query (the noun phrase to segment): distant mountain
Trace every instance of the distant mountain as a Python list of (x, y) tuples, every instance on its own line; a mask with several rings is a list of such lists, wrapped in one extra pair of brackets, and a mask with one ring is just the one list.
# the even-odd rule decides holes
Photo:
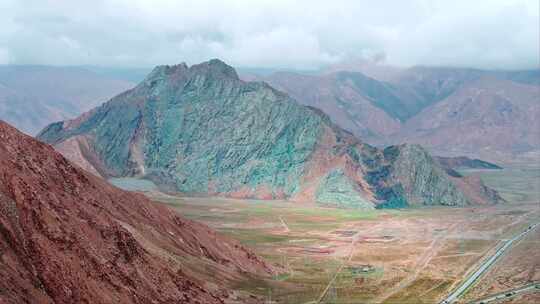
[(74, 117), (98, 105), (113, 96), (134, 86), (133, 82), (128, 81), (91, 71), (85, 68), (75, 67), (28, 66), (5, 65), (0, 67), (0, 119), (4, 119), (28, 134), (34, 134), (51, 122)]
[(468, 157), (460, 156), (462, 157), (435, 157), (435, 160), (445, 168), (454, 169), (458, 169), (462, 168), (467, 169), (489, 169), (494, 170), (503, 169), (503, 168), (495, 164), (478, 159), (472, 159)]
[(116, 80), (121, 80), (129, 82), (134, 84), (138, 83), (144, 79), (153, 68), (135, 67), (117, 67), (95, 66), (81, 66), (80, 68), (90, 71), (100, 76)]
[[(290, 94), (303, 104), (319, 108), (328, 113), (334, 122), (371, 143), (382, 146), (404, 142), (419, 143), (438, 154), (480, 156), (498, 159), (499, 155), (508, 155), (540, 150), (540, 126), (536, 117), (540, 117), (540, 71), (520, 71), (510, 72), (452, 68), (418, 67), (407, 69), (394, 69), (389, 77), (379, 79), (371, 78), (360, 72), (343, 71), (343, 67), (334, 72), (327, 72), (316, 75), (306, 75), (290, 72), (281, 72), (250, 78), (265, 81)], [(354, 66), (354, 70), (361, 70), (361, 66)]]
[(337, 72), (359, 72), (371, 78), (376, 79), (382, 81), (389, 81), (395, 78), (396, 76), (401, 74), (405, 68), (389, 65), (384, 63), (384, 61), (379, 61), (367, 59), (358, 59), (354, 60), (349, 60), (333, 64), (323, 68), (319, 72), (321, 75), (334, 73)]
[(540, 87), (532, 86), (486, 76), (461, 86), (449, 96), (427, 108), (405, 123), (402, 130), (393, 136), (393, 141), (397, 140), (422, 144), (439, 153), (463, 154), (493, 157), (495, 153), (507, 152), (512, 153), (522, 153), (540, 149), (540, 123), (537, 118), (540, 117)]
[(327, 205), (369, 209), (377, 207), (422, 204), (460, 205), (493, 202), (489, 197), (468, 196), (459, 190), (465, 183), (461, 178), (449, 176), (421, 147), (414, 145), (400, 145), (381, 150), (364, 143), (331, 122), (327, 115), (314, 108), (302, 106), (285, 94), (264, 83), (241, 81), (233, 68), (218, 60), (212, 60), (189, 67), (185, 64), (156, 67), (138, 86), (115, 97), (106, 103), (75, 119), (51, 124), (38, 135), (39, 139), (52, 144), (67, 157), (94, 174), (104, 176), (142, 176), (182, 192), (215, 194), (235, 197), (273, 199), (282, 198), (300, 201), (312, 201)]
[(217, 234), (206, 226), (186, 219), (165, 207), (151, 202), (142, 195), (123, 191), (73, 165), (51, 147), (21, 133), (0, 120), (0, 247), (1, 251), (0, 276), (0, 303), (223, 303), (232, 299), (245, 303), (260, 303), (257, 299), (234, 291), (231, 287), (240, 280), (268, 277), (272, 270), (260, 259), (237, 242)]
[[(357, 72), (338, 72), (321, 75), (307, 75), (290, 72), (280, 72), (260, 77), (255, 79), (267, 82), (271, 85), (289, 94), (302, 104), (319, 108), (329, 115), (333, 121), (367, 141), (374, 141), (398, 132), (401, 122), (415, 113), (415, 109), (403, 103), (406, 98), (390, 84), (373, 79)], [(408, 98), (413, 99), (414, 95)]]

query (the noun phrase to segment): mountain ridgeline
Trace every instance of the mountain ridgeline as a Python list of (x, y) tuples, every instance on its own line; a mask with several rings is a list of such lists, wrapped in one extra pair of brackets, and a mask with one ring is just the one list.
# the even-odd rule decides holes
[(54, 145), (58, 151), (90, 172), (104, 177), (135, 176), (148, 178), (165, 187), (186, 193), (220, 195), (239, 198), (288, 199), (296, 201), (314, 201), (323, 205), (369, 209), (380, 207), (400, 207), (410, 205), (460, 205), (496, 202), (500, 197), (487, 192), (486, 187), (472, 186), (462, 177), (449, 175), (424, 149), (416, 145), (402, 145), (379, 149), (366, 144), (334, 124), (326, 114), (314, 108), (301, 105), (285, 94), (262, 82), (247, 82), (240, 80), (235, 70), (221, 61), (216, 59), (189, 67), (185, 64), (156, 67), (138, 86), (115, 97), (103, 105), (72, 120), (54, 123), (48, 126), (38, 135), (39, 139)]

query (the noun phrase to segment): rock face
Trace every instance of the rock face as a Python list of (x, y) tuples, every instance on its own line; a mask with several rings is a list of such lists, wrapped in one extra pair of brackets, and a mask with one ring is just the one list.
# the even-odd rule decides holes
[(208, 227), (183, 218), (165, 207), (151, 202), (142, 195), (119, 190), (97, 177), (73, 165), (51, 147), (21, 133), (0, 120), (0, 278), (0, 303), (224, 303), (233, 291), (226, 285), (247, 276), (268, 275), (271, 270), (264, 262), (237, 242), (217, 234)]
[(406, 200), (411, 202), (423, 201), (424, 204), (431, 205), (441, 204), (442, 205), (465, 205), (467, 200), (463, 193), (456, 190), (456, 186), (447, 176), (445, 171), (439, 167), (426, 151), (419, 146), (415, 145), (390, 146), (383, 151), (392, 164), (391, 169), (391, 174), (392, 178), (398, 181), (403, 188)]
[(328, 205), (349, 208), (363, 208), (368, 209), (373, 205), (369, 201), (362, 197), (359, 192), (355, 189), (355, 186), (342, 170), (338, 169), (329, 173), (324, 177), (319, 186), (315, 195), (317, 202)]
[[(462, 205), (474, 202), (463, 195), (447, 175), (429, 155), (418, 146), (399, 146), (383, 151), (363, 143), (351, 134), (333, 124), (327, 116), (318, 110), (298, 104), (294, 100), (264, 83), (241, 81), (233, 68), (217, 59), (189, 67), (185, 64), (156, 67), (141, 84), (74, 120), (51, 124), (39, 134), (39, 139), (55, 145), (57, 149), (90, 171), (105, 177), (114, 176), (143, 176), (182, 192), (219, 194), (233, 197), (270, 199), (283, 198), (301, 201), (315, 201), (322, 204), (362, 208), (372, 208), (385, 205), (430, 204)], [(406, 169), (416, 172), (414, 177), (407, 177)]]

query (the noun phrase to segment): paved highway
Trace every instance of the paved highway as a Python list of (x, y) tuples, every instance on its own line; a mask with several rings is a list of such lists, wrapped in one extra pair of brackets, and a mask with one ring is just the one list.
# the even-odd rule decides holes
[(501, 247), (488, 259), (466, 280), (454, 291), (446, 298), (439, 303), (443, 304), (450, 304), (455, 302), (473, 283), (477, 281), (479, 277), (489, 269), (501, 255), (511, 247), (511, 245), (522, 238), (528, 233), (535, 229), (540, 223), (535, 224), (530, 226), (524, 231), (517, 235), (513, 238), (506, 241), (502, 247)]
[(468, 304), (487, 304), (491, 302), (496, 301), (503, 299), (509, 299), (521, 294), (526, 293), (536, 292), (540, 292), (540, 282), (535, 282), (537, 283), (532, 283), (522, 287), (509, 290), (502, 292), (486, 297), (470, 302)]

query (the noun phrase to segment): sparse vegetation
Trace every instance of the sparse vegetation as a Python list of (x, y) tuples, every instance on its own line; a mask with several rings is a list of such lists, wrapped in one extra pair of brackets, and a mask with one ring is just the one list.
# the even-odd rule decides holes
[[(346, 263), (325, 296), (323, 303), (357, 303), (380, 299), (388, 303), (402, 302), (419, 303), (433, 303), (450, 290), (499, 240), (518, 231), (536, 217), (534, 205), (514, 201), (494, 207), (456, 208), (430, 207), (411, 207), (404, 209), (351, 210), (335, 208), (327, 208), (314, 204), (280, 201), (242, 200), (219, 198), (165, 196), (155, 192), (147, 192), (154, 199), (168, 204), (187, 217), (205, 222), (221, 232), (242, 242), (268, 261), (279, 266), (282, 271), (269, 281), (238, 282), (242, 289), (266, 297), (271, 293), (272, 299), (282, 303), (305, 303), (316, 300), (321, 294), (343, 263)], [(520, 182), (529, 178), (533, 171), (515, 171), (500, 170), (488, 172), (496, 174), (509, 172), (509, 176), (503, 175), (487, 178), (488, 184), (498, 188), (509, 199), (513, 195), (522, 198), (533, 195), (532, 191), (525, 193), (527, 189), (518, 186)], [(374, 270), (363, 273), (352, 271), (369, 264)], [(352, 240), (357, 237), (359, 241), (352, 247)]]
[[(513, 222), (531, 211), (530, 205), (510, 209), (508, 205), (483, 209), (449, 208), (380, 209), (367, 212), (355, 210), (336, 209), (284, 201), (266, 201), (213, 198), (159, 197), (155, 198), (164, 201), (186, 216), (208, 223), (221, 232), (239, 240), (268, 261), (279, 266), (282, 272), (269, 281), (258, 281), (247, 284), (239, 283), (242, 289), (267, 297), (270, 292), (277, 303), (305, 303), (317, 300), (344, 262), (344, 267), (328, 291), (322, 303), (358, 303), (378, 299), (389, 290), (396, 290), (387, 297), (383, 297), (385, 303), (408, 301), (412, 303), (433, 303), (465, 275), (501, 237), (514, 227)], [(372, 265), (374, 270), (364, 273), (355, 273), (351, 270), (363, 265)], [(358, 233), (358, 242), (351, 248), (351, 243)], [(409, 284), (401, 285), (416, 276)], [(286, 223), (287, 231), (279, 217)], [(424, 256), (426, 260), (418, 260)], [(352, 253), (349, 261), (350, 249)]]

